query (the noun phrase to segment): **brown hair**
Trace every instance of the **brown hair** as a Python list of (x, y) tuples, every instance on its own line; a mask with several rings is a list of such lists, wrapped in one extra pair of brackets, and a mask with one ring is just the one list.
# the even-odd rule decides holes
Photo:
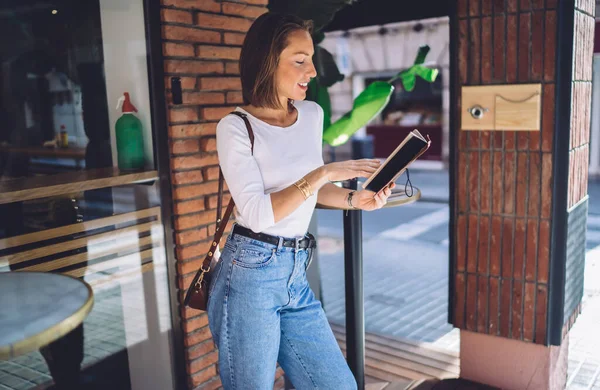
[(240, 61), (240, 72), (244, 104), (248, 104), (258, 107), (283, 108), (278, 98), (275, 81), (275, 74), (279, 61), (280, 55), (287, 45), (289, 34), (295, 31), (302, 30), (312, 33), (313, 21), (305, 21), (293, 15), (288, 15), (269, 12), (258, 17), (248, 31), (241, 50)]

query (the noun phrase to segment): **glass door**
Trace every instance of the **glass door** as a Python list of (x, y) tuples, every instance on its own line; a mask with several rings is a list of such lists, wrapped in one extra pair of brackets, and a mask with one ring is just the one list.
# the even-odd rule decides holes
[[(62, 338), (38, 351), (0, 362), (0, 389), (51, 389), (57, 377), (77, 375), (77, 389), (174, 389), (172, 327), (167, 264), (167, 248), (161, 210), (160, 188), (156, 169), (148, 73), (148, 62), (143, 0), (4, 0), (0, 6), (0, 272), (55, 272), (82, 279), (93, 288), (94, 306), (82, 325)], [(80, 374), (73, 374), (73, 367), (81, 367)], [(128, 101), (119, 102), (127, 93)]]

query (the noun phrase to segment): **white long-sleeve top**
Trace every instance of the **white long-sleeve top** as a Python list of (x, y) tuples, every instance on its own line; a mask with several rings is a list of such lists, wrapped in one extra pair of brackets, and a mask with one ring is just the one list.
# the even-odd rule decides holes
[(317, 192), (287, 217), (275, 224), (270, 193), (277, 192), (291, 185), (311, 171), (323, 165), (322, 148), (323, 111), (319, 105), (310, 101), (296, 101), (294, 104), (298, 112), (298, 117), (295, 123), (287, 127), (273, 126), (253, 116), (238, 106), (235, 110), (245, 113), (251, 124), (255, 138), (253, 155), (250, 141), (243, 119), (235, 115), (228, 115), (218, 122), (216, 140), (220, 165), (226, 182), (236, 205), (236, 217), (238, 224), (257, 232), (291, 238), (304, 236), (307, 231), (311, 217), (317, 202)]

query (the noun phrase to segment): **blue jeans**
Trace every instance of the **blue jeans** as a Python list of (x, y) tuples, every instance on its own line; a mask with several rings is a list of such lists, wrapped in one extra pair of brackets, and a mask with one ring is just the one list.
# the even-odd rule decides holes
[(320, 302), (315, 297), (306, 279), (307, 250), (284, 247), (280, 244), (274, 245), (237, 235), (229, 235), (209, 286), (210, 296), (208, 304), (209, 326), (219, 353), (219, 367), (222, 384), (226, 390), (240, 389), (247, 390), (273, 390), (277, 361), (296, 389), (356, 390), (357, 384), (336, 341)]

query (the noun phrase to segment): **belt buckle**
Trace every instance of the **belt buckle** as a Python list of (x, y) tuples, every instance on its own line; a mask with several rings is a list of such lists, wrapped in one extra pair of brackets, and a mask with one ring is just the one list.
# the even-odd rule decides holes
[(314, 237), (311, 233), (306, 233), (305, 238), (307, 241), (307, 247), (306, 249), (308, 254), (308, 258), (307, 263), (305, 267), (305, 272), (309, 268), (312, 262), (314, 257), (314, 253), (316, 246), (316, 241)]

